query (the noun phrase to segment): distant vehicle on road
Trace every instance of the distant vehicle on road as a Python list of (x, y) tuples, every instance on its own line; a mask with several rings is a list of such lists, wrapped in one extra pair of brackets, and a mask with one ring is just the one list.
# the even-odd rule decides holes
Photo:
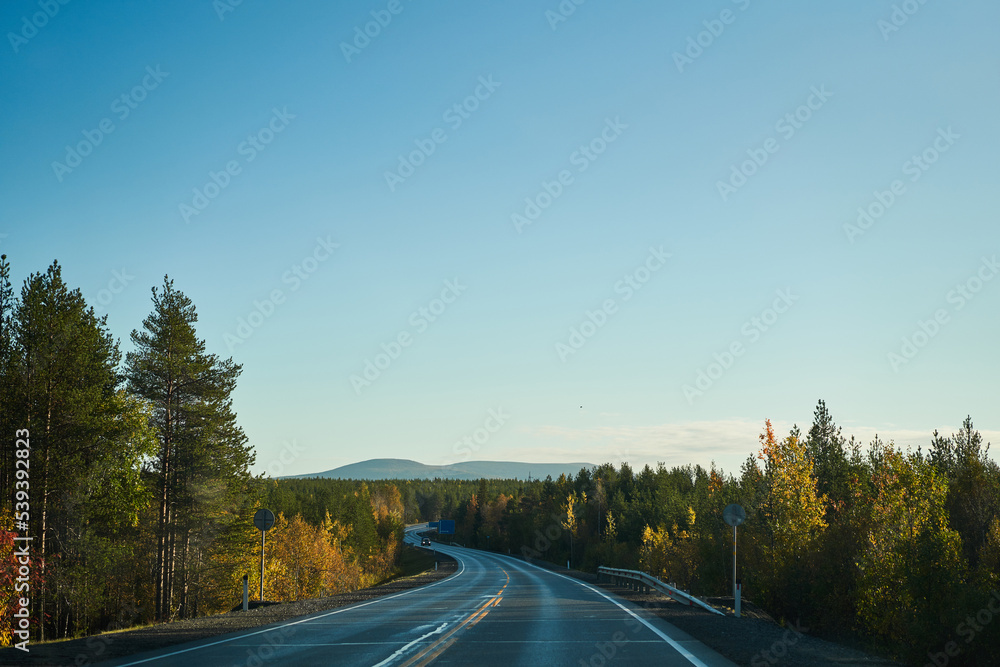
[(421, 546), (431, 546), (431, 540), (427, 537), (423, 537), (421, 540)]

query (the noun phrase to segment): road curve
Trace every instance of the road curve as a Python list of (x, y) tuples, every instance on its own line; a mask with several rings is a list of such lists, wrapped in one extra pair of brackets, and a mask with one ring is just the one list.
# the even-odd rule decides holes
[[(546, 666), (661, 665), (683, 667), (728, 667), (734, 664), (662, 620), (625, 601), (585, 583), (502, 555), (439, 545), (438, 549), (459, 561), (456, 575), (426, 586), (268, 626), (135, 655), (106, 664), (163, 666), (167, 665), (298, 666), (321, 665), (380, 667), (413, 667), (425, 665), (500, 666)], [(407, 529), (406, 541), (416, 543), (416, 526)]]

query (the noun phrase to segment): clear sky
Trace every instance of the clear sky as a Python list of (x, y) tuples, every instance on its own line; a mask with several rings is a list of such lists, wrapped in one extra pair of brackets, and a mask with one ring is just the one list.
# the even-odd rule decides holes
[(795, 422), (806, 431), (821, 397), (846, 434), (926, 446), (933, 428), (953, 433), (968, 413), (989, 440), (1000, 441), (997, 376), (1000, 281), (997, 189), (1000, 93), (1000, 4), (986, 1), (849, 0), (819, 3), (568, 0), (446, 3), (425, 1), (96, 3), (10, 0), (2, 9), (0, 60), (0, 248), (11, 260), (15, 284), (59, 259), (66, 278), (102, 313), (127, 352), (130, 333), (151, 310), (150, 291), (167, 273), (199, 309), (198, 332), (211, 351), (244, 365), (234, 407), (259, 457), (255, 472), (298, 475), (378, 456), (445, 464), (468, 459), (721, 465), (732, 473), (753, 450), (766, 417), (783, 433)]

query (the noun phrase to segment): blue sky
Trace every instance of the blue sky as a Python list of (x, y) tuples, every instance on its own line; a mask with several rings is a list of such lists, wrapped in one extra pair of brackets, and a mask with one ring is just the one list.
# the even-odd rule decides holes
[(792, 7), (750, 0), (690, 4), (637, 1), (450, 3), (409, 0), (344, 3), (231, 2), (50, 4), (6, 2), (0, 62), (0, 249), (11, 261), (16, 284), (56, 259), (129, 350), (129, 334), (151, 310), (150, 290), (168, 274), (199, 308), (198, 331), (212, 351), (244, 365), (234, 407), (259, 456), (255, 472), (298, 475), (377, 456), (443, 463), (465, 459), (719, 464), (732, 473), (753, 450), (766, 417), (781, 430), (808, 424), (821, 397), (846, 434), (925, 446), (934, 428), (953, 433), (968, 413), (988, 439), (997, 440), (996, 336), (1000, 315), (996, 187), (1000, 53), (995, 36), (1000, 6), (984, 1), (807, 3)]

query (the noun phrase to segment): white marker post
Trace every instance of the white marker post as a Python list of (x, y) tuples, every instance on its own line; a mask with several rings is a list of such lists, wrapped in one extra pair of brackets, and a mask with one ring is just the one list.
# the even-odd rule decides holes
[(737, 579), (737, 563), (736, 559), (737, 539), (737, 526), (744, 522), (746, 517), (745, 512), (741, 506), (737, 504), (730, 504), (724, 509), (723, 516), (726, 523), (733, 527), (733, 582), (734, 604), (734, 614), (738, 619), (741, 615), (741, 587), (740, 583)]

